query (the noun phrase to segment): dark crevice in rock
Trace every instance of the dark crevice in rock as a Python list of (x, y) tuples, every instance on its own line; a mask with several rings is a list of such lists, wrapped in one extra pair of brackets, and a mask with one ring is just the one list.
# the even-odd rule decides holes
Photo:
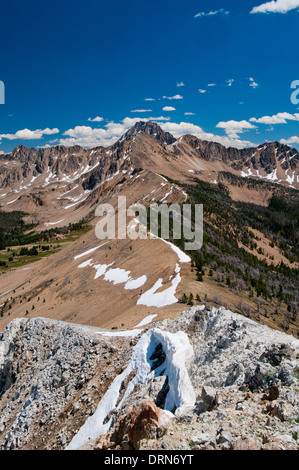
[(153, 371), (160, 367), (162, 365), (163, 365), (166, 359), (166, 355), (164, 351), (161, 342), (156, 348), (153, 354), (151, 355), (150, 360), (151, 362), (152, 360), (151, 370)]
[(164, 384), (162, 388), (158, 394), (156, 399), (155, 402), (156, 406), (157, 406), (162, 409), (164, 409), (165, 405), (166, 398), (168, 393), (170, 389), (169, 384), (169, 380), (167, 376)]

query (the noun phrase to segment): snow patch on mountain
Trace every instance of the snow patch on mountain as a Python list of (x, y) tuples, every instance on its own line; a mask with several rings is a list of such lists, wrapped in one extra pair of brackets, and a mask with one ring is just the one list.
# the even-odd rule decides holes
[[(187, 335), (183, 332), (171, 333), (157, 329), (150, 330), (142, 336), (135, 347), (129, 364), (123, 373), (116, 377), (112, 384), (100, 402), (95, 413), (89, 418), (75, 436), (65, 450), (75, 450), (81, 447), (90, 439), (94, 439), (108, 431), (112, 422), (111, 418), (106, 424), (105, 421), (111, 411), (115, 408), (120, 396), (121, 387), (127, 377), (134, 371), (136, 371), (136, 375), (129, 383), (122, 399), (116, 409), (121, 409), (123, 403), (132, 392), (138, 383), (145, 384), (155, 377), (162, 375), (167, 376), (169, 381), (169, 389), (166, 399), (164, 408), (170, 412), (179, 409), (189, 406), (194, 406), (196, 399), (196, 395), (186, 368), (186, 363), (194, 354)], [(165, 359), (164, 363), (154, 370), (152, 357), (160, 344), (165, 354)]]
[(85, 252), (81, 254), (74, 257), (74, 260), (76, 260), (86, 256), (90, 254), (95, 252), (96, 251), (100, 248), (107, 244), (109, 242), (105, 242), (107, 243), (104, 243)]
[(148, 307), (152, 307), (161, 308), (167, 306), (172, 305), (178, 302), (178, 300), (175, 295), (176, 294), (176, 290), (181, 281), (180, 268), (178, 264), (177, 264), (175, 269), (176, 275), (172, 282), (170, 287), (162, 291), (158, 292), (163, 285), (163, 279), (160, 278), (154, 285), (151, 289), (143, 293), (137, 302), (137, 305), (144, 305)]
[(145, 284), (147, 280), (147, 276), (145, 274), (137, 279), (129, 279), (125, 286), (125, 290), (133, 290), (137, 289), (141, 287)]
[(145, 326), (151, 323), (158, 315), (156, 314), (152, 315), (150, 315), (143, 319), (139, 324), (134, 327), (135, 328), (139, 328), (143, 326)]

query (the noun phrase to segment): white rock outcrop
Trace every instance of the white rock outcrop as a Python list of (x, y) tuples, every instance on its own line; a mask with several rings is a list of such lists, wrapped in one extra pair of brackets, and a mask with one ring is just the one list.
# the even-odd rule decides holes
[[(77, 448), (105, 433), (111, 437), (115, 426), (128, 411), (142, 406), (145, 401), (152, 402), (167, 413), (172, 420), (171, 433), (162, 441), (157, 440), (138, 443), (139, 448), (188, 449), (193, 446), (212, 448), (242, 448), (248, 446), (260, 448), (297, 448), (299, 408), (299, 341), (293, 337), (258, 324), (246, 318), (221, 308), (192, 307), (175, 320), (156, 323), (136, 337), (104, 336), (97, 329), (44, 319), (25, 319), (12, 321), (0, 336), (0, 448), (5, 449), (52, 449)], [(187, 424), (182, 432), (181, 422)], [(109, 448), (109, 438), (104, 440)], [(126, 449), (132, 444), (125, 442)]]

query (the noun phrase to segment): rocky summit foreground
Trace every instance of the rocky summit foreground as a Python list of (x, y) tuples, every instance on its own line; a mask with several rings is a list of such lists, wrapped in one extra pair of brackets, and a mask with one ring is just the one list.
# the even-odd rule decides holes
[(222, 308), (206, 308), (202, 306), (190, 308), (174, 321), (166, 320), (155, 324), (145, 330), (115, 332), (40, 318), (15, 320), (8, 324), (0, 337), (0, 449), (161, 449), (298, 449), (299, 419), (299, 341), (291, 336), (270, 329)]

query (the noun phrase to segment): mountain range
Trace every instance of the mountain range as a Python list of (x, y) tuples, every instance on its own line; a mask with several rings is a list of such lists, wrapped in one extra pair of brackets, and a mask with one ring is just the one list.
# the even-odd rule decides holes
[[(256, 148), (240, 150), (232, 148), (227, 148), (217, 143), (202, 141), (190, 135), (183, 136), (177, 140), (170, 134), (163, 131), (157, 124), (148, 122), (139, 122), (117, 142), (109, 148), (100, 147), (86, 150), (78, 146), (68, 148), (61, 146), (51, 147), (37, 150), (19, 146), (10, 154), (0, 156), (0, 199), (2, 207), (9, 206), (9, 210), (21, 205), (25, 205), (36, 191), (44, 193), (47, 200), (49, 190), (54, 190), (53, 196), (61, 196), (60, 189), (68, 188), (69, 198), (73, 198), (79, 204), (79, 197), (90, 200), (91, 195), (86, 192), (101, 188), (103, 184), (112, 180), (117, 183), (123, 175), (131, 176), (134, 171), (141, 169), (163, 174), (179, 181), (188, 181), (191, 175), (210, 183), (227, 182), (226, 172), (241, 177), (278, 184), (291, 188), (299, 189), (299, 151), (276, 142), (267, 143)], [(54, 204), (56, 210), (60, 210), (62, 204)], [(239, 199), (243, 198), (240, 191)]]
[[(260, 289), (253, 295), (250, 286), (258, 283), (261, 276), (267, 278), (272, 264), (276, 271), (275, 278), (261, 284), (266, 294), (284, 302), (282, 318), (286, 309), (297, 310), (296, 275), (299, 261), (297, 247), (298, 230), (293, 215), (298, 203), (299, 155), (297, 151), (276, 142), (245, 150), (228, 149), (219, 144), (201, 141), (189, 135), (176, 139), (153, 122), (139, 122), (110, 148), (84, 149), (78, 146), (69, 148), (58, 146), (36, 150), (19, 146), (11, 154), (0, 156), (0, 197), (2, 220), (2, 247), (12, 251), (13, 257), (6, 251), (2, 252), (3, 273), (0, 279), (0, 293), (13, 292), (21, 300), (10, 305), (5, 295), (1, 295), (3, 313), (0, 322), (3, 326), (11, 317), (40, 314), (60, 319), (107, 327), (134, 326), (146, 316), (156, 314), (172, 318), (181, 310), (178, 302), (184, 294), (208, 298), (212, 301), (220, 297), (232, 309), (240, 309), (241, 304), (260, 315), (261, 309), (251, 300), (260, 296)], [(203, 203), (205, 214), (205, 242), (201, 262), (192, 254), (192, 266), (182, 263), (180, 274), (176, 273), (177, 255), (171, 246), (156, 240), (112, 240), (97, 251), (98, 242), (92, 229), (98, 222), (95, 211), (99, 203), (109, 203), (117, 207), (117, 196), (127, 196), (127, 204), (143, 203), (147, 206), (154, 202), (183, 204), (186, 200)], [(123, 289), (124, 283), (95, 273), (93, 267), (104, 258), (107, 265), (113, 263), (113, 269), (120, 269), (134, 279), (147, 279), (140, 289)], [(172, 302), (164, 301), (163, 310), (140, 300), (141, 295), (160, 280), (166, 293), (173, 292)], [(25, 257), (36, 245), (42, 259), (29, 257), (28, 261), (39, 261), (26, 266)], [(214, 273), (208, 277), (203, 275), (203, 283), (199, 284), (195, 273), (200, 270)], [(80, 227), (77, 240), (69, 244), (77, 223)], [(271, 304), (265, 311), (266, 316), (280, 308)], [(283, 322), (279, 314), (276, 321), (265, 320), (281, 327)], [(282, 262), (290, 270), (290, 274), (279, 268)], [(23, 298), (30, 299), (30, 305), (24, 309)], [(236, 278), (230, 287), (226, 283), (228, 277)], [(29, 251), (22, 251), (17, 247), (25, 243)], [(279, 294), (278, 283), (284, 284), (283, 294)], [(37, 310), (35, 298), (44, 300)], [(123, 305), (122, 314), (117, 307), (121, 297)], [(243, 265), (243, 272), (235, 270), (239, 262)], [(181, 279), (174, 288), (172, 277)], [(244, 259), (248, 255), (255, 257), (256, 262)], [(90, 260), (90, 266), (81, 267), (82, 263)], [(98, 314), (99, 299), (104, 307)], [(220, 243), (222, 247), (218, 254), (215, 247)], [(227, 255), (221, 253), (227, 243)], [(88, 303), (90, 307), (82, 309), (80, 305)], [(291, 328), (295, 328), (296, 320), (291, 320)], [(254, 268), (258, 270), (258, 274), (250, 272)]]
[[(89, 149), (59, 146), (36, 149), (19, 146), (9, 154), (0, 156), (0, 332), (0, 449), (72, 449), (85, 448), (101, 450), (174, 449), (248, 449), (298, 449), (298, 387), (299, 282), (299, 152), (275, 142), (244, 150), (229, 148), (188, 135), (176, 139), (155, 123), (139, 122), (112, 146)], [(96, 210), (99, 204), (111, 204), (117, 213), (119, 196), (127, 197), (127, 206), (140, 203), (148, 207), (153, 203), (202, 204), (204, 211), (203, 247), (199, 250), (185, 251), (185, 239), (177, 240), (171, 230), (169, 241), (157, 236), (134, 240), (124, 237), (99, 241), (95, 229), (99, 220)], [(136, 215), (131, 221), (135, 228), (140, 223)]]

